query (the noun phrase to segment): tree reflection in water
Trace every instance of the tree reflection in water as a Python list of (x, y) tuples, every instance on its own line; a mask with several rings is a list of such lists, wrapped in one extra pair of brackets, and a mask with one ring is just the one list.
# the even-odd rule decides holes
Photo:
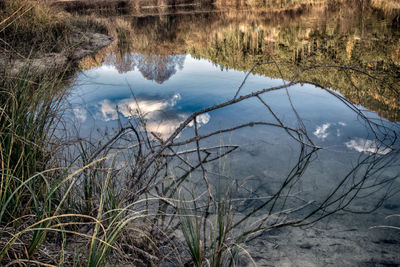
[(142, 74), (146, 79), (155, 81), (160, 84), (166, 81), (178, 71), (176, 70), (183, 69), (183, 63), (185, 59), (186, 55), (160, 55), (150, 54), (148, 55), (127, 53), (123, 57), (122, 62), (118, 62), (118, 58), (112, 54), (109, 54), (104, 60), (104, 64), (114, 66), (118, 69), (119, 73), (123, 73), (133, 71), (137, 68)]

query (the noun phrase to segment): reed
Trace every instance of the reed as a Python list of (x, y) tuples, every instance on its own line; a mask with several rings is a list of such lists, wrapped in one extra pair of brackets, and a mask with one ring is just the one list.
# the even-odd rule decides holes
[(4, 258), (8, 251), (19, 238), (27, 232), (32, 233), (29, 243), (26, 248), (26, 253), (30, 256), (37, 251), (38, 246), (43, 243), (46, 231), (38, 230), (38, 228), (47, 228), (49, 221), (45, 219), (53, 215), (54, 188), (60, 181), (63, 170), (52, 165), (51, 158), (53, 147), (49, 141), (54, 132), (54, 124), (56, 117), (56, 112), (64, 95), (60, 89), (60, 79), (41, 77), (40, 82), (35, 82), (25, 77), (28, 68), (22, 74), (11, 78), (4, 74), (1, 83), (2, 88), (1, 95), (2, 109), (0, 115), (0, 125), (1, 129), (0, 142), (1, 167), (0, 200), (0, 224), (15, 228), (16, 233), (10, 233), (13, 237), (4, 246), (0, 254), (0, 259)]
[[(0, 115), (1, 128), (0, 143), (1, 168), (0, 199), (0, 224), (3, 228), (1, 242), (0, 259), (1, 264), (15, 263), (68, 264), (69, 260), (64, 257), (65, 249), (74, 237), (85, 239), (91, 244), (82, 257), (77, 257), (78, 262), (86, 262), (87, 266), (102, 266), (111, 249), (118, 250), (115, 244), (128, 225), (133, 229), (132, 222), (138, 218), (144, 218), (143, 211), (135, 211), (131, 208), (138, 203), (123, 204), (124, 196), (116, 186), (116, 176), (112, 174), (113, 167), (107, 165), (119, 153), (112, 153), (89, 161), (82, 155), (79, 160), (72, 160), (65, 166), (65, 155), (57, 152), (64, 149), (60, 143), (54, 144), (56, 124), (60, 122), (58, 117), (64, 95), (62, 79), (54, 77), (41, 77), (41, 83), (33, 82), (22, 75), (8, 79), (6, 75), (1, 86), (7, 90), (1, 92), (1, 100), (3, 104)], [(61, 247), (61, 253), (52, 257), (43, 253), (42, 247)], [(81, 232), (82, 226), (86, 226), (93, 233)], [(59, 241), (48, 241), (56, 236)], [(53, 248), (52, 253), (58, 251)]]

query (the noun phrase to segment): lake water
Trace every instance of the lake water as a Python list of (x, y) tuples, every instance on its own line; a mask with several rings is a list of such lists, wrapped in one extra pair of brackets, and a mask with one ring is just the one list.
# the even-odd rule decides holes
[[(387, 216), (400, 213), (399, 174), (399, 144), (400, 99), (398, 94), (400, 77), (400, 24), (398, 15), (385, 13), (367, 6), (349, 6), (333, 8), (322, 5), (313, 5), (289, 11), (268, 12), (256, 9), (239, 10), (215, 8), (204, 10), (178, 10), (157, 14), (108, 18), (116, 24), (125, 21), (131, 28), (129, 37), (120, 38), (94, 56), (86, 58), (80, 63), (81, 68), (70, 91), (70, 120), (81, 137), (99, 138), (110, 135), (121, 127), (141, 118), (152, 141), (166, 140), (175, 130), (192, 113), (232, 99), (245, 79), (238, 97), (264, 89), (289, 84), (293, 75), (308, 67), (320, 65), (301, 74), (301, 83), (262, 94), (261, 100), (255, 97), (199, 115), (197, 119), (199, 135), (220, 131), (252, 122), (280, 123), (294, 130), (302, 128), (305, 147), (298, 142), (296, 133), (292, 130), (293, 137), (280, 127), (256, 124), (200, 140), (201, 147), (236, 145), (240, 147), (218, 162), (208, 164), (208, 178), (214, 186), (221, 180), (234, 184), (247, 181), (235, 198), (247, 200), (238, 201), (235, 207), (239, 216), (261, 206), (264, 199), (281, 190), (286, 201), (279, 199), (275, 207), (265, 206), (254, 215), (253, 222), (269, 212), (278, 223), (305, 216), (322, 203), (333, 202), (305, 221), (310, 222), (336, 209), (341, 210), (310, 227), (300, 228), (281, 228), (267, 232), (249, 243), (248, 248), (257, 263), (283, 266), (400, 266), (400, 230), (372, 227), (381, 225), (400, 226), (400, 218)], [(176, 143), (195, 136), (195, 128), (192, 122), (177, 136)], [(194, 179), (195, 188), (199, 193), (207, 190), (202, 180)], [(300, 172), (287, 188), (282, 186), (294, 170)], [(255, 63), (270, 62), (256, 67), (246, 80), (246, 76)], [(176, 148), (182, 150), (194, 147), (194, 143)], [(279, 214), (278, 210), (290, 210), (285, 215)], [(312, 142), (319, 149), (314, 152), (311, 147)], [(353, 68), (340, 68), (336, 66), (353, 66)]]

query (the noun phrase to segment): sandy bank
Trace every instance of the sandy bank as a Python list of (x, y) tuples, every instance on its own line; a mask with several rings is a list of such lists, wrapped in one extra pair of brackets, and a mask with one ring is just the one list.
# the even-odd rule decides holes
[(74, 29), (71, 35), (71, 45), (66, 49), (58, 53), (46, 53), (37, 55), (33, 58), (24, 58), (20, 56), (5, 54), (0, 55), (0, 71), (9, 75), (14, 76), (24, 69), (29, 68), (34, 74), (38, 75), (47, 73), (62, 72), (69, 66), (84, 57), (92, 54), (101, 48), (105, 47), (113, 42), (113, 38), (107, 35), (93, 32), (84, 32)]

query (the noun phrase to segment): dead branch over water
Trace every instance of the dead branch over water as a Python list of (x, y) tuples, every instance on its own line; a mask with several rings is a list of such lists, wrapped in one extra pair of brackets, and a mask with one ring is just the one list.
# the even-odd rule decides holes
[[(131, 155), (124, 158), (126, 166), (115, 171), (116, 180), (124, 169), (123, 201), (127, 204), (144, 200), (148, 202), (146, 209), (152, 210), (156, 224), (164, 233), (182, 227), (187, 242), (198, 242), (198, 252), (193, 251), (190, 253), (200, 253), (193, 260), (206, 261), (206, 257), (213, 257), (210, 253), (216, 249), (220, 255), (216, 261), (226, 260), (241, 244), (253, 239), (272, 229), (290, 226), (303, 226), (313, 224), (340, 211), (352, 211), (352, 203), (358, 199), (379, 192), (380, 196), (370, 212), (376, 209), (392, 194), (395, 182), (399, 177), (398, 171), (389, 177), (383, 178), (379, 176), (384, 170), (397, 166), (399, 157), (398, 134), (398, 124), (388, 125), (384, 120), (372, 120), (358, 107), (333, 90), (314, 83), (302, 80), (302, 73), (319, 69), (337, 69), (354, 71), (373, 79), (381, 79), (357, 66), (321, 65), (304, 66), (290, 81), (283, 81), (283, 85), (267, 88), (240, 96), (241, 89), (250, 73), (260, 65), (269, 63), (256, 63), (248, 73), (232, 98), (224, 102), (193, 113), (184, 120), (169, 137), (163, 139), (146, 129), (145, 119), (140, 117), (140, 110), (132, 115), (128, 126), (123, 126), (113, 135), (97, 144), (87, 141), (92, 148), (88, 162), (107, 155), (126, 146), (121, 153)], [(294, 103), (290, 105), (297, 121), (296, 127), (286, 125), (268, 103), (267, 93), (282, 90), (286, 91), (289, 103), (292, 88), (297, 84), (311, 84), (326, 91), (354, 112), (372, 135), (377, 146), (375, 153), (360, 156), (358, 161), (347, 174), (332, 183), (331, 189), (322, 199), (304, 200), (295, 191), (296, 186), (302, 179), (310, 164), (324, 148), (315, 144)], [(227, 185), (220, 188), (211, 180), (214, 174), (211, 169), (215, 161), (224, 159), (228, 155), (235, 152), (240, 145), (235, 144), (211, 146), (202, 146), (200, 142), (208, 138), (231, 133), (247, 127), (279, 128), (297, 144), (298, 159), (286, 177), (282, 177), (279, 188), (273, 193), (267, 196), (253, 195), (246, 187), (245, 178), (242, 183), (231, 178), (226, 178)], [(274, 121), (250, 121), (214, 131), (199, 133), (197, 118), (201, 115), (228, 107), (250, 99), (257, 99), (271, 115)], [(197, 192), (189, 187), (193, 176), (203, 181), (204, 187)], [(246, 199), (256, 199), (258, 204), (238, 212)], [(222, 227), (221, 232), (215, 232), (215, 216)], [(189, 125), (194, 125), (194, 136), (188, 136), (183, 133), (190, 130)], [(234, 197), (240, 192), (249, 192), (244, 199)], [(212, 233), (216, 235), (214, 241), (208, 238)], [(384, 154), (377, 153), (382, 150), (390, 151)], [(157, 206), (152, 199), (159, 199)], [(280, 64), (273, 62), (278, 68)], [(171, 170), (181, 170), (175, 173)]]

